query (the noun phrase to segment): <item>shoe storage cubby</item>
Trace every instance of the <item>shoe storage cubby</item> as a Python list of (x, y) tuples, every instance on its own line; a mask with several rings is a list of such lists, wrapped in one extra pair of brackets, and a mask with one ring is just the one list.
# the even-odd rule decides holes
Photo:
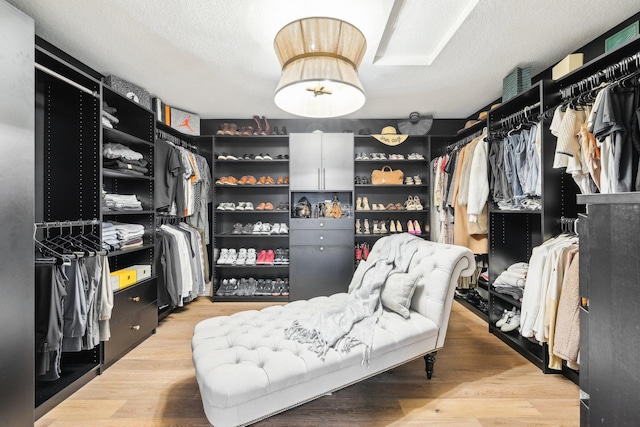
[(213, 264), (214, 301), (288, 301), (289, 273), (289, 140), (287, 135), (216, 135), (213, 169), (214, 188), (213, 237), (215, 250)]
[[(429, 202), (430, 198), (429, 183), (430, 140), (428, 136), (410, 136), (401, 144), (394, 146), (385, 145), (373, 137), (357, 135), (355, 139), (354, 168), (354, 184), (355, 188), (354, 215), (356, 247), (364, 243), (371, 246), (382, 236), (400, 232), (408, 232), (429, 239)], [(395, 185), (373, 184), (371, 180), (373, 170), (381, 170), (387, 166), (393, 170), (401, 170), (404, 175), (403, 183)]]
[[(130, 100), (107, 86), (103, 85), (103, 108), (118, 120), (109, 124), (102, 122), (102, 134), (103, 146), (101, 171), (103, 196), (101, 214), (102, 222), (133, 224), (144, 226), (142, 244), (126, 249), (114, 249), (108, 255), (110, 271), (126, 269), (134, 265), (148, 265), (152, 270), (154, 265), (155, 231), (154, 185), (154, 161), (155, 117), (152, 111)], [(151, 271), (150, 277), (138, 281), (132, 286), (115, 291), (113, 312), (117, 315), (112, 318), (111, 325), (112, 336), (110, 340), (104, 343), (103, 366), (108, 367), (154, 332), (158, 322), (156, 271)], [(108, 194), (128, 197), (139, 202), (139, 207), (133, 207), (129, 204), (107, 203)], [(124, 158), (135, 153), (135, 162)], [(135, 305), (129, 302), (136, 301)]]

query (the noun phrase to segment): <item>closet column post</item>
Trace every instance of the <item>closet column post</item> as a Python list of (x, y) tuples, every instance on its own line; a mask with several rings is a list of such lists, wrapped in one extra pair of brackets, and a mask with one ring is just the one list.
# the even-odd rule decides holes
[(13, 179), (4, 181), (0, 188), (0, 200), (2, 200), (0, 236), (0, 287), (3, 295), (0, 304), (0, 335), (3, 345), (0, 355), (0, 366), (4, 367), (0, 386), (0, 414), (3, 425), (20, 426), (33, 425), (34, 391), (34, 306), (35, 302), (33, 229), (35, 220), (34, 204), (35, 158), (34, 134), (35, 120), (35, 74), (34, 70), (35, 40), (34, 21), (4, 1), (0, 1), (0, 14), (2, 21), (0, 28), (0, 39), (11, 41), (0, 45), (3, 74), (0, 84), (0, 143), (3, 154), (0, 158), (0, 169), (4, 177)]

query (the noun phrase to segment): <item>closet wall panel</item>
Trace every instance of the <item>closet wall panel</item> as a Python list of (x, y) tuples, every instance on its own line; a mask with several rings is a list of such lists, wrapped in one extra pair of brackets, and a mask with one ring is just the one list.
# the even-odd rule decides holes
[(33, 20), (0, 0), (0, 40), (11, 40), (11, 43), (0, 43), (0, 95), (0, 144), (2, 151), (0, 158), (0, 177), (3, 183), (0, 187), (0, 198), (2, 205), (0, 212), (0, 290), (2, 294), (0, 305), (0, 339), (4, 346), (0, 353), (0, 412), (3, 425), (26, 426), (33, 424), (34, 393), (34, 340), (30, 331), (34, 328), (33, 309), (34, 304), (33, 271), (33, 240), (25, 237), (33, 235), (34, 209), (34, 72), (34, 24)]

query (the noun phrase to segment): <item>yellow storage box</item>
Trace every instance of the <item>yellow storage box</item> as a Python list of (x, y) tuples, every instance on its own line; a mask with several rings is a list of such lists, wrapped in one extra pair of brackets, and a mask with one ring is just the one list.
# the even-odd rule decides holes
[(130, 269), (122, 269), (111, 272), (111, 276), (117, 276), (119, 280), (119, 289), (123, 289), (136, 283), (137, 281), (137, 271)]

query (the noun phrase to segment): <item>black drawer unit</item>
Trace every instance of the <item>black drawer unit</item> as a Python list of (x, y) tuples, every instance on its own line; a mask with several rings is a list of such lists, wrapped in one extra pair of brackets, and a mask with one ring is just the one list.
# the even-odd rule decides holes
[(157, 290), (155, 278), (150, 278), (124, 289), (114, 294), (114, 306), (112, 310), (111, 320), (111, 324), (116, 324), (134, 312), (139, 310), (143, 307), (156, 301), (157, 297)]
[(109, 367), (125, 354), (131, 350), (155, 332), (158, 322), (157, 305), (155, 302), (144, 307), (116, 324), (111, 324), (111, 340), (104, 342), (104, 368)]

